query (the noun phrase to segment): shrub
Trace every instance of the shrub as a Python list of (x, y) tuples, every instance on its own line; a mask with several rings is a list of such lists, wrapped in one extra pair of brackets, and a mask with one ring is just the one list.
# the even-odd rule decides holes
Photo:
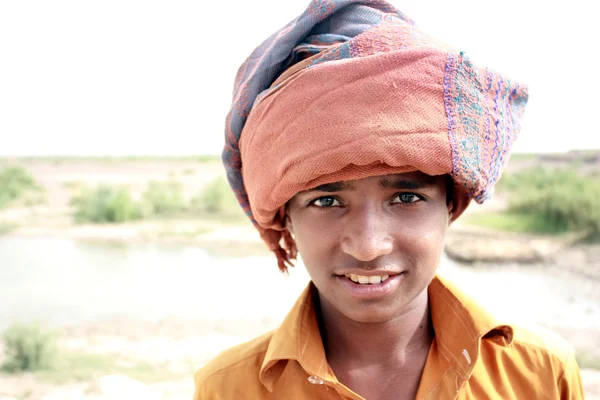
[(546, 170), (538, 168), (507, 177), (500, 188), (509, 194), (509, 212), (534, 216), (538, 219), (543, 230), (549, 232), (584, 231), (593, 239), (600, 236), (600, 180), (583, 176), (572, 170)]
[(140, 205), (133, 200), (127, 190), (122, 187), (113, 187), (101, 185), (93, 189), (86, 189), (81, 195), (74, 197), (71, 203), (75, 208), (75, 219), (79, 222), (92, 222), (96, 223), (113, 222), (124, 222), (141, 218), (142, 214)]
[(588, 179), (579, 175), (575, 170), (569, 169), (552, 169), (540, 167), (536, 167), (511, 174), (504, 174), (498, 183), (498, 190), (501, 191), (514, 193), (515, 192), (527, 194), (533, 191), (537, 191), (553, 187), (559, 187), (566, 184), (585, 185), (588, 183)]
[(5, 344), (5, 353), (6, 359), (1, 369), (9, 372), (32, 371), (48, 368), (52, 365), (56, 358), (56, 334), (52, 331), (44, 329), (37, 324), (14, 324), (5, 331), (2, 337)]
[(133, 200), (126, 188), (101, 185), (93, 189), (86, 189), (70, 201), (75, 208), (74, 218), (79, 222), (106, 223), (115, 222), (123, 222), (153, 216), (161, 216), (172, 215), (180, 212), (195, 211), (205, 212), (221, 217), (231, 217), (236, 221), (244, 215), (232, 191), (224, 177), (220, 177), (211, 182), (196, 196), (187, 204), (184, 198), (183, 187), (179, 182), (172, 180), (165, 182), (154, 181), (150, 183), (139, 202)]
[(240, 214), (240, 207), (234, 194), (225, 177), (219, 177), (205, 186), (198, 196), (192, 199), (192, 206), (197, 209), (204, 212), (213, 213), (221, 215), (226, 214)]
[(560, 233), (557, 231), (549, 228), (545, 221), (536, 215), (521, 213), (508, 212), (506, 213), (480, 213), (468, 214), (461, 217), (465, 223), (476, 225), (496, 230), (511, 232), (538, 233)]
[(185, 175), (191, 175), (195, 174), (195, 170), (192, 168), (187, 168), (183, 170), (182, 174)]
[(160, 182), (154, 181), (150, 183), (143, 195), (143, 206), (147, 213), (157, 215), (166, 215), (185, 210), (186, 207), (183, 194), (183, 189), (181, 184), (173, 180), (170, 180), (166, 182)]
[(26, 194), (32, 192), (40, 192), (41, 188), (35, 181), (33, 177), (26, 172), (22, 167), (9, 167), (1, 170), (0, 173), (0, 208), (6, 207), (21, 198)]

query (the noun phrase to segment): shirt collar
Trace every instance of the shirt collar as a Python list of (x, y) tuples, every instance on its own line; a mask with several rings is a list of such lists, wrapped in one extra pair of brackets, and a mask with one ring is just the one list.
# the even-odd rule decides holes
[(478, 358), (482, 339), (492, 340), (503, 346), (508, 346), (513, 340), (513, 329), (510, 325), (501, 323), (491, 314), (485, 310), (476, 302), (460, 290), (453, 284), (438, 274), (429, 286), (429, 299), (430, 313), (439, 349), (442, 354), (450, 363), (460, 376), (465, 379), (469, 376)]
[[(482, 339), (490, 339), (506, 347), (512, 342), (513, 330), (509, 325), (498, 323), (494, 317), (485, 311), (474, 301), (445, 279), (437, 275), (429, 286), (429, 302), (432, 321), (440, 351), (462, 378), (468, 378), (479, 355), (480, 343)], [(260, 370), (259, 378), (268, 390), (272, 391), (283, 371), (288, 360), (296, 360), (308, 374), (317, 376), (325, 380), (335, 380), (334, 375), (327, 362), (314, 306), (317, 291), (311, 281), (280, 326), (273, 334)]]
[(315, 298), (318, 292), (311, 281), (277, 330), (273, 334), (260, 370), (260, 380), (270, 392), (283, 371), (287, 360), (296, 360), (309, 375), (314, 375), (329, 380), (333, 380), (334, 376), (328, 365), (315, 310)]

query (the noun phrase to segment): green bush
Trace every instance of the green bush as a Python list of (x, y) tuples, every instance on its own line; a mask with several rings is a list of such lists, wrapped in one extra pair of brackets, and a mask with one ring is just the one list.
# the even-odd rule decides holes
[(507, 193), (509, 200), (509, 213), (525, 215), (534, 217), (539, 221), (537, 225), (540, 230), (547, 232), (557, 232), (578, 231), (587, 232), (590, 239), (600, 238), (600, 181), (591, 177), (582, 176), (573, 170), (551, 170), (536, 168), (503, 178), (498, 189)]
[(590, 179), (580, 176), (575, 170), (569, 169), (553, 169), (538, 167), (528, 169), (512, 174), (504, 174), (498, 183), (498, 191), (514, 193), (514, 192), (527, 194), (532, 192), (546, 189), (550, 187), (559, 187), (565, 184), (586, 185)]
[(143, 194), (141, 201), (135, 201), (126, 188), (101, 185), (92, 189), (85, 189), (82, 194), (74, 197), (71, 202), (75, 209), (75, 219), (79, 222), (103, 223), (124, 222), (157, 215), (170, 215), (187, 209), (183, 194), (182, 185), (174, 180), (164, 182), (152, 181)]
[(186, 206), (183, 194), (183, 188), (181, 184), (173, 180), (170, 180), (166, 182), (160, 182), (154, 181), (150, 183), (143, 195), (142, 205), (148, 214), (155, 215), (167, 215), (179, 212), (185, 210)]
[(213, 213), (221, 215), (226, 214), (239, 214), (241, 209), (234, 194), (225, 177), (220, 177), (207, 184), (200, 193), (200, 194), (192, 199), (192, 206), (197, 209), (204, 212)]
[(220, 177), (209, 183), (198, 195), (191, 199), (189, 204), (185, 201), (183, 187), (180, 183), (174, 180), (164, 182), (152, 181), (144, 192), (140, 201), (135, 201), (125, 188), (102, 185), (92, 189), (86, 189), (70, 201), (75, 208), (74, 218), (79, 222), (103, 223), (122, 222), (154, 216), (169, 216), (179, 213), (192, 211), (206, 213), (220, 217), (230, 217), (236, 221), (244, 215), (232, 191), (224, 177)]
[(34, 178), (30, 175), (22, 167), (10, 167), (0, 170), (0, 208), (6, 207), (20, 199), (27, 194), (33, 192), (38, 193), (41, 191), (41, 187), (35, 182)]
[(2, 337), (5, 344), (5, 353), (6, 359), (1, 368), (8, 372), (35, 371), (51, 367), (56, 358), (56, 341), (57, 337), (54, 332), (43, 328), (37, 324), (14, 324), (5, 331)]
[(461, 217), (465, 223), (502, 231), (521, 233), (559, 233), (560, 231), (549, 228), (545, 221), (536, 215), (521, 213), (507, 212), (505, 213), (480, 213), (468, 214)]
[(95, 223), (116, 222), (123, 222), (138, 219), (142, 217), (141, 206), (132, 199), (127, 189), (120, 187), (112, 187), (105, 185), (101, 185), (95, 188), (84, 190), (82, 194), (73, 198), (71, 203), (75, 208), (75, 219), (79, 222), (91, 222)]

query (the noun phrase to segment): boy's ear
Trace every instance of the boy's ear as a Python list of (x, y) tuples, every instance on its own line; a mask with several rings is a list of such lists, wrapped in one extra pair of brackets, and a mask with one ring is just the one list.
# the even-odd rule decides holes
[(293, 234), (293, 226), (289, 213), (289, 203), (286, 203), (280, 210), (280, 215), (285, 227), (286, 227), (289, 232)]
[(466, 192), (462, 186), (454, 185), (452, 199), (448, 203), (449, 220), (449, 224), (452, 224), (457, 218), (461, 216), (466, 209), (470, 203), (471, 199)]
[(447, 201), (447, 207), (448, 211), (449, 221), (452, 222), (453, 218), (454, 203), (455, 202), (451, 199)]

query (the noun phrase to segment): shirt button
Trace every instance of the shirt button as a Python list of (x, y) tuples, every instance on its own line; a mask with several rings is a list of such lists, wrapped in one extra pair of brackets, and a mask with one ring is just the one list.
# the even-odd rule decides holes
[(319, 385), (323, 385), (324, 383), (324, 381), (320, 378), (316, 376), (313, 375), (308, 377), (308, 381), (312, 384)]
[(465, 349), (463, 349), (462, 353), (464, 357), (468, 363), (469, 364), (471, 364), (471, 358), (467, 350)]

